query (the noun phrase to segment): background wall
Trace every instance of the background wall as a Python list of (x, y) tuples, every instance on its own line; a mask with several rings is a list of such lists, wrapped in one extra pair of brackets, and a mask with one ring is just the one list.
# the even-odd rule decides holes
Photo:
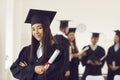
[(2, 7), (0, 10), (0, 15), (1, 13), (0, 18), (0, 55), (1, 53), (0, 60), (0, 72), (2, 73), (0, 77), (0, 80), (5, 80), (5, 76), (4, 78), (5, 72), (4, 73), (5, 68), (4, 70), (5, 64), (4, 60), (5, 62), (5, 54), (4, 56), (5, 52), (5, 18), (4, 20), (5, 14), (4, 15), (5, 11), (5, 7), (4, 4), (5, 6), (5, 1), (3, 0), (1, 0), (0, 5), (0, 7)]
[[(99, 32), (101, 33), (99, 42), (98, 44), (104, 47), (107, 53), (107, 50), (113, 43), (114, 32), (113, 31), (117, 29), (120, 29), (120, 0), (0, 0), (0, 8), (1, 6), (0, 13), (0, 40), (1, 38), (0, 45), (0, 49), (1, 53), (0, 60), (0, 72), (2, 72), (1, 77), (0, 75), (0, 80), (13, 80), (13, 78), (9, 70), (9, 67), (11, 64), (17, 57), (21, 48), (25, 46), (30, 44), (31, 38), (31, 28), (29, 24), (25, 24), (24, 22), (26, 18), (28, 12), (30, 8), (46, 10), (54, 10), (58, 12), (54, 20), (51, 25), (51, 29), (54, 36), (58, 31), (59, 29), (59, 21), (57, 20), (66, 19), (72, 20), (71, 21), (69, 25), (71, 26), (69, 27), (76, 27), (80, 24), (83, 24), (87, 27), (82, 26), (78, 27), (83, 30), (76, 32), (76, 39), (79, 50), (81, 50), (83, 46), (90, 44), (91, 31), (92, 32)], [(107, 68), (108, 67), (104, 66), (103, 71), (103, 73), (107, 73)], [(79, 68), (80, 73), (83, 73), (84, 68), (80, 66), (80, 70)], [(5, 78), (6, 76), (10, 76), (10, 78), (6, 79)]]

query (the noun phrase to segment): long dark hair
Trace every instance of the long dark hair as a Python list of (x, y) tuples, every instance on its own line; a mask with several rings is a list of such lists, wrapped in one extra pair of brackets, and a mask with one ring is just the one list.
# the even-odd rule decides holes
[[(76, 40), (75, 38), (72, 42), (74, 47), (74, 49), (72, 49), (73, 54), (74, 53), (78, 53), (79, 52), (76, 44)], [(70, 32), (68, 32), (67, 34), (68, 36)], [(70, 41), (69, 42), (70, 44)]]
[[(51, 46), (52, 46), (52, 39), (54, 41), (53, 37), (51, 33), (50, 27), (42, 24), (43, 30), (43, 35), (42, 42), (43, 50), (42, 61), (46, 61), (48, 58)], [(36, 55), (37, 50), (40, 44), (38, 40), (37, 40), (32, 36), (31, 46), (30, 53), (30, 62), (34, 62), (33, 61)]]
[(77, 53), (79, 52), (76, 44), (76, 41), (75, 38), (73, 42), (74, 50), (71, 51)]
[[(117, 35), (119, 38), (119, 45), (120, 43), (120, 36), (118, 35)], [(114, 40), (114, 46), (116, 44)]]

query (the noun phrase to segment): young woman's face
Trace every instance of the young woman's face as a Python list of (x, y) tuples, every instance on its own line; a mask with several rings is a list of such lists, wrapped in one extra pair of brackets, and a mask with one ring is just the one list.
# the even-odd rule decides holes
[(37, 39), (39, 41), (41, 41), (43, 37), (43, 29), (42, 24), (38, 23), (33, 25), (32, 26), (32, 34), (36, 40)]
[(93, 45), (96, 45), (99, 39), (100, 38), (95, 37), (90, 39), (92, 40), (91, 41)]
[(114, 40), (115, 43), (119, 43), (119, 36), (115, 35)]
[(68, 40), (72, 42), (73, 41), (75, 40), (75, 34), (72, 32), (71, 31), (68, 35)]

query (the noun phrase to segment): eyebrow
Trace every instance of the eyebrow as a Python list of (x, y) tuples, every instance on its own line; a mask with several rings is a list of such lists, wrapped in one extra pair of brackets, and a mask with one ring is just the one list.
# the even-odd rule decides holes
[(42, 25), (40, 24), (38, 25), (36, 26), (38, 27), (42, 27)]

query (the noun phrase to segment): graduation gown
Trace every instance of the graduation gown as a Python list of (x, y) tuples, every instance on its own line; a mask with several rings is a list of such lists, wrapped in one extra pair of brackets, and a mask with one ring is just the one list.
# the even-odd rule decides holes
[[(80, 58), (75, 58), (73, 57), (70, 63), (70, 75), (68, 80), (79, 80), (79, 72), (78, 68), (80, 60), (78, 59)], [(72, 53), (74, 54), (75, 52), (75, 54), (79, 52), (74, 49), (72, 49)]]
[(108, 68), (108, 73), (107, 80), (113, 80), (114, 76), (118, 74), (119, 76), (120, 74), (120, 68), (118, 70), (116, 71), (112, 71), (109, 66), (110, 65), (112, 65), (112, 62), (115, 61), (117, 67), (118, 65), (120, 67), (120, 47), (117, 51), (114, 50), (114, 46), (116, 45), (114, 45), (110, 47), (108, 51), (107, 58), (106, 57)]
[[(104, 59), (103, 61), (99, 60), (105, 56), (105, 52), (103, 48), (99, 46), (96, 46), (98, 47), (94, 50), (91, 49), (90, 45), (88, 45), (89, 49), (86, 51), (87, 55), (82, 58), (81, 61), (83, 66), (85, 66), (85, 70), (83, 76), (82, 75), (82, 80), (85, 80), (88, 74), (89, 75), (101, 75), (102, 74), (101, 69), (102, 68), (104, 64)], [(92, 61), (96, 60), (102, 62), (102, 64), (100, 65), (92, 65), (87, 63), (88, 60), (92, 60)], [(85, 48), (85, 47), (84, 46), (84, 48)]]
[(70, 45), (68, 39), (66, 38), (62, 35), (55, 35), (54, 37), (57, 43), (63, 48), (65, 52), (66, 64), (65, 69), (66, 67), (66, 71), (69, 70), (69, 47)]
[[(39, 60), (36, 55), (36, 57), (33, 61), (33, 63), (30, 63), (29, 59), (30, 51), (30, 46), (27, 46), (22, 49), (17, 59), (12, 65), (10, 69), (14, 77), (20, 80), (64, 80), (63, 77), (64, 63), (63, 65), (64, 61), (64, 54), (63, 54), (64, 52), (62, 48), (60, 48), (60, 46), (56, 44), (54, 44), (51, 49), (50, 54), (48, 57), (47, 61), (42, 61), (40, 57)], [(59, 49), (60, 51), (60, 53), (56, 59), (50, 66), (46, 72), (47, 73), (45, 73), (41, 75), (36, 74), (34, 71), (35, 66), (40, 65), (44, 65), (49, 59), (55, 50), (55, 49)], [(20, 62), (24, 62), (24, 61), (29, 65), (25, 67), (21, 67), (19, 64)]]

